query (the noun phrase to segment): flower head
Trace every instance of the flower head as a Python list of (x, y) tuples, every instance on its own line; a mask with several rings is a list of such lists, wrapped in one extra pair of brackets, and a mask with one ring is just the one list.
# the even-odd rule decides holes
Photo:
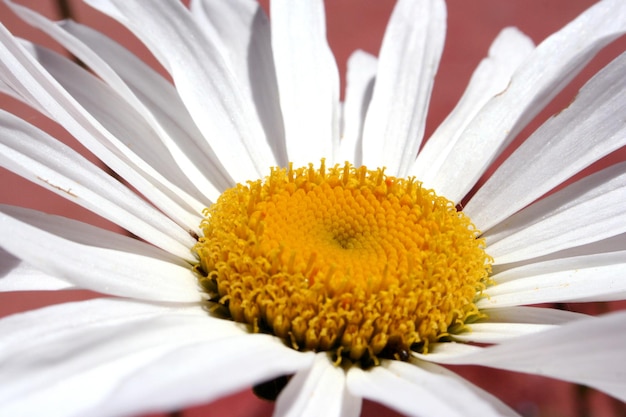
[(4, 291), (89, 289), (110, 297), (46, 307), (0, 320), (0, 411), (12, 416), (52, 411), (59, 415), (120, 415), (173, 409), (211, 400), (243, 388), (280, 382), (275, 415), (358, 415), (365, 397), (409, 415), (516, 415), (510, 408), (440, 365), (472, 364), (545, 375), (591, 386), (625, 401), (623, 349), (626, 345), (624, 313), (595, 318), (531, 304), (625, 299), (626, 163), (619, 163), (561, 187), (581, 170), (626, 144), (626, 55), (621, 55), (587, 82), (571, 105), (544, 123), (478, 186), (479, 181), (520, 131), (601, 48), (626, 31), (626, 4), (619, 0), (602, 0), (536, 47), (518, 29), (504, 28), (475, 72), (459, 105), (422, 146), (427, 108), (444, 41), (446, 10), (443, 0), (398, 0), (377, 58), (359, 50), (349, 58), (345, 102), (340, 103), (337, 67), (326, 41), (323, 2), (272, 1), (271, 21), (254, 1), (192, 1), (189, 10), (176, 1), (87, 0), (89, 4), (123, 24), (145, 44), (173, 80), (167, 80), (102, 33), (72, 21), (52, 22), (22, 6), (6, 2), (21, 18), (49, 34), (88, 67), (90, 72), (52, 51), (16, 38), (0, 26), (0, 88), (58, 123), (128, 183), (120, 183), (56, 139), (8, 112), (0, 112), (1, 165), (119, 225), (137, 237), (126, 237), (72, 220), (4, 205), (0, 216), (2, 259), (10, 265), (0, 284)]

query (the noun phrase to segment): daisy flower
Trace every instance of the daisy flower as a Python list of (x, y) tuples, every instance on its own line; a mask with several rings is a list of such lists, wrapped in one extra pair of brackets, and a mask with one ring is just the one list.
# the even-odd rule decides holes
[[(73, 21), (53, 22), (20, 5), (6, 2), (20, 18), (47, 33), (80, 60), (89, 71), (53, 51), (12, 36), (3, 26), (0, 30), (0, 89), (58, 123), (125, 182), (116, 180), (69, 147), (11, 113), (0, 111), (0, 159), (2, 166), (130, 231), (132, 238), (69, 219), (19, 207), (1, 206), (2, 291), (89, 289), (106, 297), (51, 306), (6, 317), (0, 321), (0, 415), (111, 416), (173, 410), (210, 401), (253, 385), (261, 395), (277, 395), (274, 415), (357, 416), (365, 398), (412, 416), (485, 416), (518, 415), (501, 401), (452, 372), (453, 365), (469, 364), (542, 375), (589, 386), (626, 401), (626, 313), (595, 317), (533, 305), (545, 303), (624, 300), (626, 293), (626, 163), (615, 164), (575, 182), (568, 179), (626, 144), (626, 54), (621, 55), (590, 79), (569, 106), (546, 121), (501, 163), (493, 164), (517, 135), (599, 50), (626, 31), (626, 2), (602, 0), (537, 46), (518, 30), (508, 27), (498, 35), (455, 109), (422, 146), (427, 108), (444, 41), (446, 10), (443, 0), (399, 0), (392, 13), (378, 58), (357, 50), (348, 61), (346, 100), (339, 102), (339, 74), (326, 40), (323, 2), (272, 0), (269, 20), (255, 1), (192, 1), (189, 9), (175, 1), (86, 0), (88, 4), (126, 26), (145, 45), (166, 71), (170, 82), (105, 35)], [(480, 180), (492, 166), (497, 167), (485, 182)]]

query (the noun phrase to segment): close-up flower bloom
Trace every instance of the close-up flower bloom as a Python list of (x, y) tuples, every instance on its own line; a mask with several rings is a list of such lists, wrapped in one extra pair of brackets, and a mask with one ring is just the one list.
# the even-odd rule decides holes
[(447, 118), (425, 139), (427, 113), (446, 35), (446, 3), (442, 0), (397, 0), (377, 57), (359, 49), (348, 59), (343, 96), (337, 64), (327, 42), (324, 2), (272, 0), (268, 16), (260, 5), (250, 0), (212, 1), (85, 0), (87, 4), (123, 25), (147, 48), (164, 71), (158, 72), (108, 35), (73, 20), (53, 21), (22, 5), (4, 0), (20, 19), (46, 33), (76, 59), (13, 35), (0, 26), (0, 93), (35, 109), (71, 135), (85, 152), (81, 153), (12, 112), (0, 110), (0, 165), (119, 226), (122, 233), (33, 209), (0, 205), (0, 290), (16, 298), (29, 291), (91, 290), (93, 298), (23, 311), (0, 319), (0, 416), (119, 416), (173, 411), (213, 401), (252, 386), (260, 397), (275, 397), (274, 416), (359, 416), (364, 398), (409, 416), (517, 416), (516, 410), (454, 372), (457, 365), (473, 365), (544, 376), (590, 387), (626, 402), (626, 311), (593, 316), (555, 307), (564, 303), (606, 302), (626, 300), (626, 162), (612, 163), (579, 175), (626, 145), (626, 54), (619, 55), (587, 81), (570, 104), (546, 120), (520, 143), (515, 139), (599, 51), (626, 32), (626, 1), (601, 0), (538, 45), (515, 27), (503, 28), (474, 72), (462, 97)]

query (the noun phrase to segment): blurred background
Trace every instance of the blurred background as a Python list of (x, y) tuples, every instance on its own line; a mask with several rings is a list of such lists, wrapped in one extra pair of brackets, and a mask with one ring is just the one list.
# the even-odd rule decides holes
[[(596, 2), (588, 0), (448, 0), (448, 29), (445, 47), (435, 84), (426, 127), (427, 138), (452, 109), (461, 95), (475, 67), (487, 53), (489, 44), (505, 26), (516, 26), (538, 43)], [(626, 416), (626, 405), (594, 390), (536, 376), (465, 366), (452, 369), (497, 396), (524, 416), (543, 417)], [(356, 48), (377, 55), (388, 19), (395, 1), (391, 0), (326, 0), (328, 42), (335, 55), (344, 91), (346, 60)], [(0, 168), (0, 203), (19, 205), (73, 218), (123, 233), (117, 226)], [(23, 4), (53, 19), (71, 18), (100, 30), (124, 45), (165, 75), (164, 70), (134, 36), (109, 18), (99, 14), (77, 0), (18, 0)], [(566, 106), (588, 78), (626, 49), (626, 38), (622, 37), (601, 52), (587, 67), (519, 136), (507, 153), (517, 146), (546, 119)], [(213, 403), (176, 412), (171, 415), (189, 417), (212, 416), (271, 416), (274, 404), (256, 398), (249, 389)], [(0, 317), (50, 304), (93, 297), (91, 293), (79, 291), (60, 293), (0, 293)], [(84, 154), (90, 156), (67, 132), (38, 113), (6, 96), (0, 95), (0, 107), (14, 113), (45, 130)], [(45, 35), (18, 20), (4, 4), (0, 4), (0, 20), (12, 33), (63, 53), (61, 48)], [(569, 304), (560, 307), (591, 314), (626, 308), (626, 302), (611, 303)], [(586, 175), (603, 167), (626, 159), (626, 149), (622, 148), (580, 174)], [(393, 416), (397, 414), (377, 404), (365, 402), (363, 416)], [(268, 0), (263, 0), (262, 5), (268, 11)], [(213, 378), (218, 376), (207, 375), (207, 381)]]

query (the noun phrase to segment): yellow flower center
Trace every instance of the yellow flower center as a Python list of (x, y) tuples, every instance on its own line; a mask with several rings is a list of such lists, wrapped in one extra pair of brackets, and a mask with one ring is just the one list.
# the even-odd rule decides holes
[(456, 328), (479, 313), (474, 301), (485, 286), (490, 269), (490, 257), (484, 252), (484, 245), (471, 221), (448, 200), (423, 187), (413, 179), (401, 179), (385, 175), (383, 169), (372, 170), (347, 164), (326, 168), (323, 160), (319, 168), (274, 168), (268, 177), (229, 189), (206, 212), (202, 227), (204, 234), (195, 248), (201, 260), (197, 268), (204, 288), (227, 309), (233, 320), (249, 324), (253, 330), (272, 333), (297, 350), (332, 351), (338, 361), (349, 359), (367, 366), (382, 357), (407, 359), (410, 350), (426, 351), (429, 343), (448, 336), (452, 325)]

